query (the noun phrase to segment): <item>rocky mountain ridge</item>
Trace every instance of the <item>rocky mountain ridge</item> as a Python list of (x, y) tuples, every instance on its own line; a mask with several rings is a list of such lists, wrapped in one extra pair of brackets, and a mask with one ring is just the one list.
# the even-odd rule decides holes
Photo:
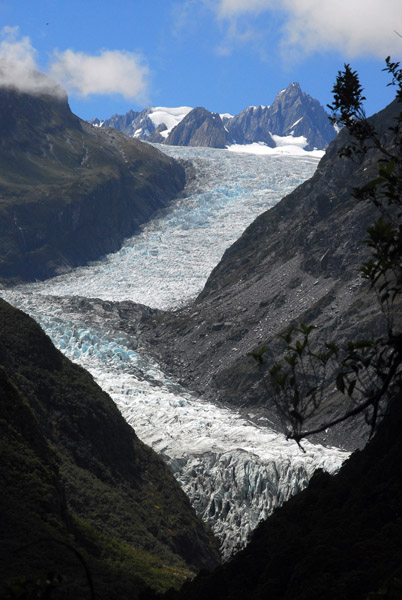
[(177, 163), (151, 146), (129, 138), (114, 129), (94, 128), (71, 113), (66, 97), (31, 95), (13, 90), (0, 89), (0, 124), (2, 135), (0, 150), (0, 161), (3, 167), (0, 177), (0, 281), (43, 279), (71, 269), (119, 248), (124, 238), (130, 235), (159, 208), (163, 207), (183, 189), (185, 178), (184, 169)]
[(140, 111), (129, 110), (125, 115), (120, 115), (116, 114), (109, 118), (101, 121), (97, 118), (92, 119), (88, 122), (96, 127), (112, 127), (131, 137), (144, 141), (153, 141), (158, 142), (162, 141), (167, 134), (159, 136), (163, 131), (170, 131), (193, 109), (189, 107), (182, 107), (170, 109), (165, 107), (148, 107)]
[(227, 120), (225, 125), (232, 139), (237, 143), (246, 144), (256, 142), (263, 142), (271, 147), (276, 147), (275, 135), (283, 137), (305, 137), (307, 141), (306, 150), (325, 149), (335, 136), (335, 131), (329, 120), (328, 115), (318, 101), (312, 98), (302, 91), (298, 83), (291, 83), (288, 88), (279, 92), (271, 106), (249, 107), (232, 119)]
[(285, 90), (281, 90), (271, 106), (248, 107), (234, 117), (212, 113), (202, 107), (195, 108), (184, 114), (174, 128), (169, 128), (166, 123), (157, 125), (152, 120), (153, 111), (159, 111), (150, 107), (139, 113), (130, 110), (126, 115), (116, 115), (101, 122), (98, 118), (90, 121), (93, 125), (100, 127), (112, 126), (130, 136), (147, 141), (170, 145), (199, 146), (222, 148), (232, 144), (243, 144), (262, 143), (270, 147), (276, 147), (275, 136), (300, 138), (304, 136), (306, 150), (325, 149), (336, 134), (328, 119), (328, 115), (320, 103), (302, 91), (298, 83), (291, 83)]

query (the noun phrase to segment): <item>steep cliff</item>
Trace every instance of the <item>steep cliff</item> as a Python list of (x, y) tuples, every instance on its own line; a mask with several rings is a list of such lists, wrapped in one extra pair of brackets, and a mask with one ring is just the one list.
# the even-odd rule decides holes
[(238, 144), (248, 144), (256, 142), (262, 142), (271, 148), (276, 146), (271, 134), (271, 125), (269, 113), (269, 107), (257, 106), (249, 106), (236, 116), (231, 119), (225, 119), (225, 127), (230, 134), (234, 142)]
[(152, 147), (127, 137), (115, 130), (94, 127), (74, 116), (69, 109), (66, 97), (34, 96), (3, 89), (0, 93), (0, 125), (2, 133), (0, 147), (0, 163), (2, 167), (0, 178), (0, 279), (42, 279), (59, 273), (118, 249), (124, 237), (133, 234), (141, 224), (176, 195), (183, 188), (185, 177), (182, 167)]
[[(92, 119), (88, 122), (92, 125), (99, 127), (113, 127), (131, 137), (138, 137), (133, 134), (139, 129), (138, 124), (142, 127), (149, 124), (147, 120), (148, 112), (146, 109), (140, 112), (130, 109), (125, 115), (118, 115), (116, 114), (107, 119), (101, 121), (97, 118)], [(153, 123), (149, 131), (145, 126), (146, 135), (153, 131)]]
[[(123, 593), (135, 598), (147, 585), (160, 590), (179, 584), (196, 569), (215, 566), (219, 560), (215, 542), (211, 534), (197, 518), (186, 497), (161, 459), (138, 439), (130, 426), (126, 423), (113, 402), (95, 383), (87, 372), (73, 364), (54, 348), (50, 340), (30, 317), (0, 300), (0, 405), (1, 451), (0, 478), (2, 482), (0, 521), (0, 594), (3, 598), (8, 586), (20, 591), (40, 580), (45, 587), (49, 572), (58, 576), (55, 584), (60, 586), (60, 597), (86, 596), (91, 577), (96, 588), (96, 598), (121, 598)], [(83, 563), (89, 571), (86, 576)]]

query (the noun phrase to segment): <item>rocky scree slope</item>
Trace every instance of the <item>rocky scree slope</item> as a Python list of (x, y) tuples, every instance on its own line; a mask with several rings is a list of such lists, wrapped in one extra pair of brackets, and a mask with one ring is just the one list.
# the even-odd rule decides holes
[(37, 322), (0, 299), (0, 407), (1, 449), (0, 476), (2, 491), (0, 498), (0, 594), (3, 599), (12, 584), (17, 597), (40, 581), (46, 586), (47, 575), (52, 572), (63, 579), (58, 598), (84, 597), (88, 596), (88, 583), (82, 563), (75, 554), (78, 550), (92, 575), (98, 598), (138, 597), (139, 592), (149, 586), (161, 591), (180, 584), (197, 569), (214, 567), (220, 561), (214, 537), (196, 516), (187, 498), (162, 460), (138, 439), (133, 430), (125, 421), (109, 396), (100, 389), (85, 370), (72, 363), (56, 350)]
[[(280, 426), (254, 360), (246, 355), (264, 343), (270, 348), (272, 360), (280, 351), (278, 336), (293, 323), (315, 324), (324, 340), (344, 341), (379, 334), (385, 325), (380, 316), (378, 304), (358, 273), (367, 253), (365, 241), (367, 228), (375, 219), (375, 209), (352, 197), (352, 188), (377, 175), (377, 157), (372, 151), (361, 166), (338, 155), (348, 141), (346, 132), (342, 132), (328, 149), (312, 178), (254, 221), (234, 245), (226, 251), (221, 261), (213, 271), (200, 295), (186, 307), (172, 312), (159, 312), (130, 319), (128, 306), (122, 307), (121, 329), (130, 328), (167, 369), (187, 386), (213, 400), (221, 400), (231, 405), (253, 411), (259, 407), (268, 408), (267, 415), (275, 426)], [(319, 439), (351, 449), (360, 443), (364, 428), (352, 424), (332, 431)], [(345, 408), (333, 384), (327, 390), (328, 400), (319, 419), (327, 419)], [(398, 110), (392, 105), (375, 117), (376, 123), (385, 133)]]
[(185, 178), (184, 170), (180, 165), (151, 146), (129, 138), (114, 130), (93, 127), (72, 114), (66, 97), (34, 96), (2, 88), (0, 92), (0, 127), (2, 132), (0, 149), (0, 280), (47, 278), (97, 258), (108, 252), (117, 250), (125, 237), (130, 235), (159, 208), (163, 207), (183, 189)]

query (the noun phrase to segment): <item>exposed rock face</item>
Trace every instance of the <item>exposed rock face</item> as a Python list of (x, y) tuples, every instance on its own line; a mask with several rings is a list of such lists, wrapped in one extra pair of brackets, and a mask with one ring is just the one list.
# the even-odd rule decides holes
[(291, 83), (287, 89), (278, 95), (270, 108), (272, 127), (272, 133), (285, 136), (289, 135), (300, 136), (305, 136), (308, 141), (307, 151), (315, 147), (319, 149), (325, 149), (331, 141), (335, 138), (336, 134), (333, 126), (329, 121), (327, 113), (317, 100), (302, 92), (298, 83)]
[[(74, 555), (74, 549), (83, 554), (93, 578), (99, 598), (137, 597), (146, 584), (160, 590), (182, 582), (191, 570), (214, 567), (219, 560), (215, 542), (210, 532), (196, 516), (187, 498), (162, 460), (139, 440), (108, 395), (95, 384), (91, 376), (58, 352), (36, 322), (0, 299), (0, 405), (1, 451), (0, 478), (5, 489), (0, 499), (0, 530), (2, 542), (0, 546), (0, 595), (5, 598), (5, 585), (15, 577), (37, 580), (53, 571), (64, 578), (69, 592), (61, 597), (87, 597), (87, 587), (82, 566)], [(75, 585), (86, 590), (73, 594)]]
[(306, 150), (319, 149), (325, 149), (334, 138), (336, 134), (328, 119), (328, 115), (319, 102), (303, 92), (298, 83), (291, 83), (287, 88), (279, 93), (271, 106), (263, 107), (249, 107), (232, 119), (226, 122), (226, 128), (237, 143), (263, 142), (272, 147), (276, 145), (270, 134), (281, 136), (304, 136), (307, 141)]
[(114, 115), (111, 117), (102, 121), (96, 118), (89, 121), (92, 125), (100, 127), (112, 127), (120, 131), (128, 136), (143, 140), (147, 139), (155, 130), (155, 126), (149, 116), (151, 110), (150, 106), (140, 112), (136, 111), (130, 110), (124, 115)]
[(167, 126), (163, 123), (162, 123), (154, 130), (155, 131), (146, 138), (148, 142), (159, 143), (164, 143), (165, 139), (162, 134), (163, 132), (167, 131)]
[(155, 109), (150, 107), (140, 112), (129, 111), (126, 115), (116, 115), (102, 122), (97, 119), (90, 121), (95, 125), (103, 127), (112, 126), (130, 136), (146, 141), (186, 146), (201, 146), (222, 148), (233, 143), (246, 144), (261, 142), (273, 148), (277, 144), (271, 135), (302, 137), (306, 137), (306, 150), (325, 149), (337, 134), (328, 119), (328, 115), (320, 103), (302, 91), (298, 83), (292, 83), (279, 93), (271, 106), (248, 107), (234, 117), (223, 116), (223, 118), (200, 107), (194, 109), (183, 118), (170, 133), (168, 137), (159, 135), (168, 128), (163, 123), (156, 128), (150, 116)]
[(199, 146), (219, 148), (224, 148), (227, 143), (227, 135), (221, 119), (219, 115), (208, 111), (202, 107), (198, 107), (189, 112), (170, 133), (164, 142), (169, 145), (182, 146)]
[(185, 179), (184, 168), (151, 146), (129, 138), (113, 129), (94, 127), (71, 114), (66, 98), (61, 99), (49, 96), (32, 96), (8, 90), (0, 90), (0, 125), (2, 133), (0, 148), (0, 160), (3, 167), (0, 179), (0, 279), (20, 278), (24, 279), (45, 278), (97, 258), (108, 252), (118, 250), (124, 237), (131, 234), (158, 209), (162, 207), (182, 189)]
[[(371, 153), (361, 166), (338, 155), (347, 140), (346, 132), (341, 132), (319, 164), (315, 175), (274, 207), (257, 218), (233, 246), (228, 249), (208, 280), (203, 291), (192, 304), (171, 314), (162, 313), (139, 325), (138, 335), (142, 335), (149, 348), (186, 385), (213, 399), (219, 398), (231, 404), (250, 407), (269, 404), (260, 373), (247, 353), (264, 343), (274, 356), (279, 350), (278, 334), (283, 333), (290, 324), (302, 322), (318, 326), (322, 339), (344, 341), (381, 332), (385, 324), (379, 316), (378, 304), (359, 276), (360, 267), (367, 256), (366, 231), (375, 218), (375, 208), (353, 198), (352, 190), (377, 174), (377, 156)], [(350, 448), (359, 442), (359, 429), (354, 425), (346, 425), (321, 439)], [(340, 410), (344, 408), (335, 390), (331, 387), (329, 403), (320, 419), (330, 417), (335, 409)], [(383, 131), (387, 131), (395, 112), (393, 104), (376, 118)]]
[(271, 126), (270, 120), (269, 107), (257, 106), (259, 107), (248, 107), (232, 119), (226, 120), (225, 126), (227, 130), (231, 134), (234, 143), (243, 144), (247, 144), (257, 142), (262, 142), (266, 144), (270, 147), (275, 147), (276, 145), (270, 132)]

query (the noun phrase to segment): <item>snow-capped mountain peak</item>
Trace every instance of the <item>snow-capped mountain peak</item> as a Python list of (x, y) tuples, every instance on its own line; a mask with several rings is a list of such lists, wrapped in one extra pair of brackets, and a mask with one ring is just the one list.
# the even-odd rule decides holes
[(106, 127), (110, 126), (121, 131), (127, 135), (141, 140), (145, 140), (152, 136), (157, 129), (162, 137), (166, 137), (170, 132), (193, 108), (185, 106), (171, 108), (158, 106), (156, 107), (148, 107), (140, 112), (130, 111), (124, 115), (114, 115), (108, 119), (102, 121), (98, 119), (94, 119), (90, 121), (92, 125), (100, 127)]
[(164, 137), (166, 137), (170, 132), (192, 109), (191, 107), (183, 106), (181, 107), (172, 108), (162, 107), (151, 107), (150, 110), (151, 111), (148, 116), (155, 126), (155, 129), (159, 127), (163, 123), (167, 128), (164, 132)]
[[(268, 149), (278, 147), (278, 138), (286, 138), (286, 143), (291, 135), (297, 138), (296, 145), (300, 147), (302, 138), (305, 138), (305, 149), (309, 151), (316, 149), (323, 150), (336, 135), (336, 131), (330, 123), (326, 111), (318, 102), (302, 91), (299, 83), (293, 81), (289, 86), (278, 93), (272, 105), (249, 106), (235, 116), (228, 113), (216, 114), (201, 107), (193, 108), (186, 106), (171, 108), (159, 106), (148, 108), (140, 112), (129, 111), (126, 115), (116, 115), (103, 121), (96, 119), (91, 121), (93, 125), (101, 127), (112, 126), (130, 136), (143, 140), (171, 145), (176, 145), (221, 147), (236, 145), (264, 144)], [(174, 129), (180, 126), (180, 132)], [(181, 130), (185, 128), (185, 136)]]

